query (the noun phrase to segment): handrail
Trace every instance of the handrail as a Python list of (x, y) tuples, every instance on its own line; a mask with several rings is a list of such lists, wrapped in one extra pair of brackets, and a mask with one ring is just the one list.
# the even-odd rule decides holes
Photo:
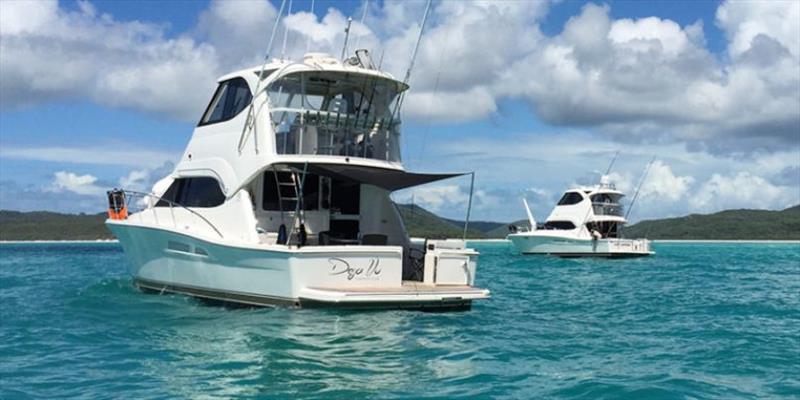
[[(173, 201), (151, 193), (142, 192), (130, 190), (122, 190), (126, 195), (128, 194), (151, 197), (156, 199), (160, 202), (161, 200), (169, 204), (171, 209), (174, 205), (184, 209), (188, 211), (192, 214), (198, 217), (211, 227), (220, 237), (220, 238), (224, 239), (223, 234), (206, 218), (197, 212), (179, 203)], [(147, 207), (154, 210), (155, 205), (151, 205)], [(174, 220), (174, 214), (173, 217)]]

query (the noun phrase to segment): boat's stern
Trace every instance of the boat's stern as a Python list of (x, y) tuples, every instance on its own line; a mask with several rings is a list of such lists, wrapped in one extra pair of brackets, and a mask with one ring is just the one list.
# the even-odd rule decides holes
[[(352, 308), (404, 308), (427, 309), (469, 309), (473, 300), (490, 298), (489, 290), (475, 287), (474, 283), (479, 253), (473, 249), (467, 248), (464, 240), (429, 240), (424, 242), (424, 251), (420, 251), (420, 257), (404, 266), (403, 278), (398, 285), (356, 285), (339, 284), (320, 286), (308, 286), (300, 289), (298, 294), (300, 306), (322, 306)], [(420, 250), (411, 248), (411, 252)]]

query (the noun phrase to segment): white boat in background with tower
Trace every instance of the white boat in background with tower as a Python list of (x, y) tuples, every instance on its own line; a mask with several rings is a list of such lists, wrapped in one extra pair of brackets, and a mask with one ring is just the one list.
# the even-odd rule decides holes
[[(526, 199), (523, 201), (529, 225), (527, 229), (511, 226), (507, 238), (521, 254), (542, 254), (563, 257), (596, 257), (619, 258), (648, 256), (654, 254), (648, 239), (633, 239), (623, 238), (624, 227), (628, 221), (621, 200), (625, 195), (608, 178), (610, 167), (601, 178), (600, 182), (595, 185), (573, 187), (565, 192), (543, 224), (537, 224)], [(638, 196), (638, 188), (637, 194), (629, 207), (629, 212)]]

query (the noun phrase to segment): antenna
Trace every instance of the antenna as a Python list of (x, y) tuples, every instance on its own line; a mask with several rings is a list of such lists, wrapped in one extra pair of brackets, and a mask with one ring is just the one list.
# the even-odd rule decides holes
[[(304, 52), (308, 53), (310, 50), (311, 35), (307, 36), (306, 51)], [(316, 16), (314, 12), (315, 1), (313, 0), (311, 0), (311, 4), (310, 11), (313, 16), (314, 16), (316, 22)]]
[(347, 25), (345, 29), (345, 34), (344, 43), (341, 56), (341, 60), (344, 60), (345, 58), (350, 31), (352, 21), (352, 17), (348, 17)]
[[(369, 6), (369, 0), (365, 0), (363, 13), (361, 18), (360, 23), (362, 27), (364, 26), (365, 20)], [(356, 38), (356, 43), (354, 48), (359, 49), (360, 40), (362, 36), (360, 33)]]
[(651, 160), (648, 164), (640, 179), (637, 189), (630, 205), (626, 213), (625, 218), (627, 220), (635, 203), (638, 198), (639, 193), (642, 186), (651, 166), (654, 162), (656, 158), (654, 155)]
[[(280, 9), (276, 16), (276, 19), (270, 37), (266, 54), (258, 75), (258, 80), (254, 96), (251, 99), (246, 120), (242, 130), (237, 148), (240, 155), (241, 153), (248, 135), (248, 127), (254, 126), (253, 113), (255, 99), (259, 94), (260, 86), (263, 79), (264, 79), (263, 74), (269, 59), (276, 33), (286, 2), (286, 0), (282, 0)], [(258, 153), (257, 138), (255, 138), (255, 152)]]
[[(284, 36), (283, 41), (282, 51), (281, 55), (281, 59), (285, 59), (285, 55), (287, 43), (288, 36), (289, 32), (289, 28), (288, 24), (285, 24)], [(293, 0), (289, 0), (289, 6), (287, 11), (287, 15), (288, 17), (291, 13), (292, 8)]]

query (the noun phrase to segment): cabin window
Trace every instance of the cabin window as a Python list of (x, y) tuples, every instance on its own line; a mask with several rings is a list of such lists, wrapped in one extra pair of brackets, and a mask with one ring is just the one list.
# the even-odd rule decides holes
[(568, 192), (559, 200), (558, 204), (559, 206), (566, 205), (572, 205), (580, 203), (583, 199), (583, 197), (580, 193), (576, 192)]
[(217, 123), (229, 120), (233, 118), (249, 105), (252, 99), (252, 95), (249, 87), (246, 81), (242, 78), (235, 78), (220, 83), (210, 103), (199, 124), (199, 126)]
[(216, 179), (209, 177), (195, 177), (191, 178), (180, 178), (175, 180), (163, 195), (161, 200), (156, 204), (156, 207), (169, 207), (171, 203), (189, 207), (205, 208), (216, 207), (224, 203), (225, 197)]
[(572, 222), (568, 221), (549, 221), (544, 224), (545, 229), (560, 230), (572, 230), (576, 228), (576, 227)]

